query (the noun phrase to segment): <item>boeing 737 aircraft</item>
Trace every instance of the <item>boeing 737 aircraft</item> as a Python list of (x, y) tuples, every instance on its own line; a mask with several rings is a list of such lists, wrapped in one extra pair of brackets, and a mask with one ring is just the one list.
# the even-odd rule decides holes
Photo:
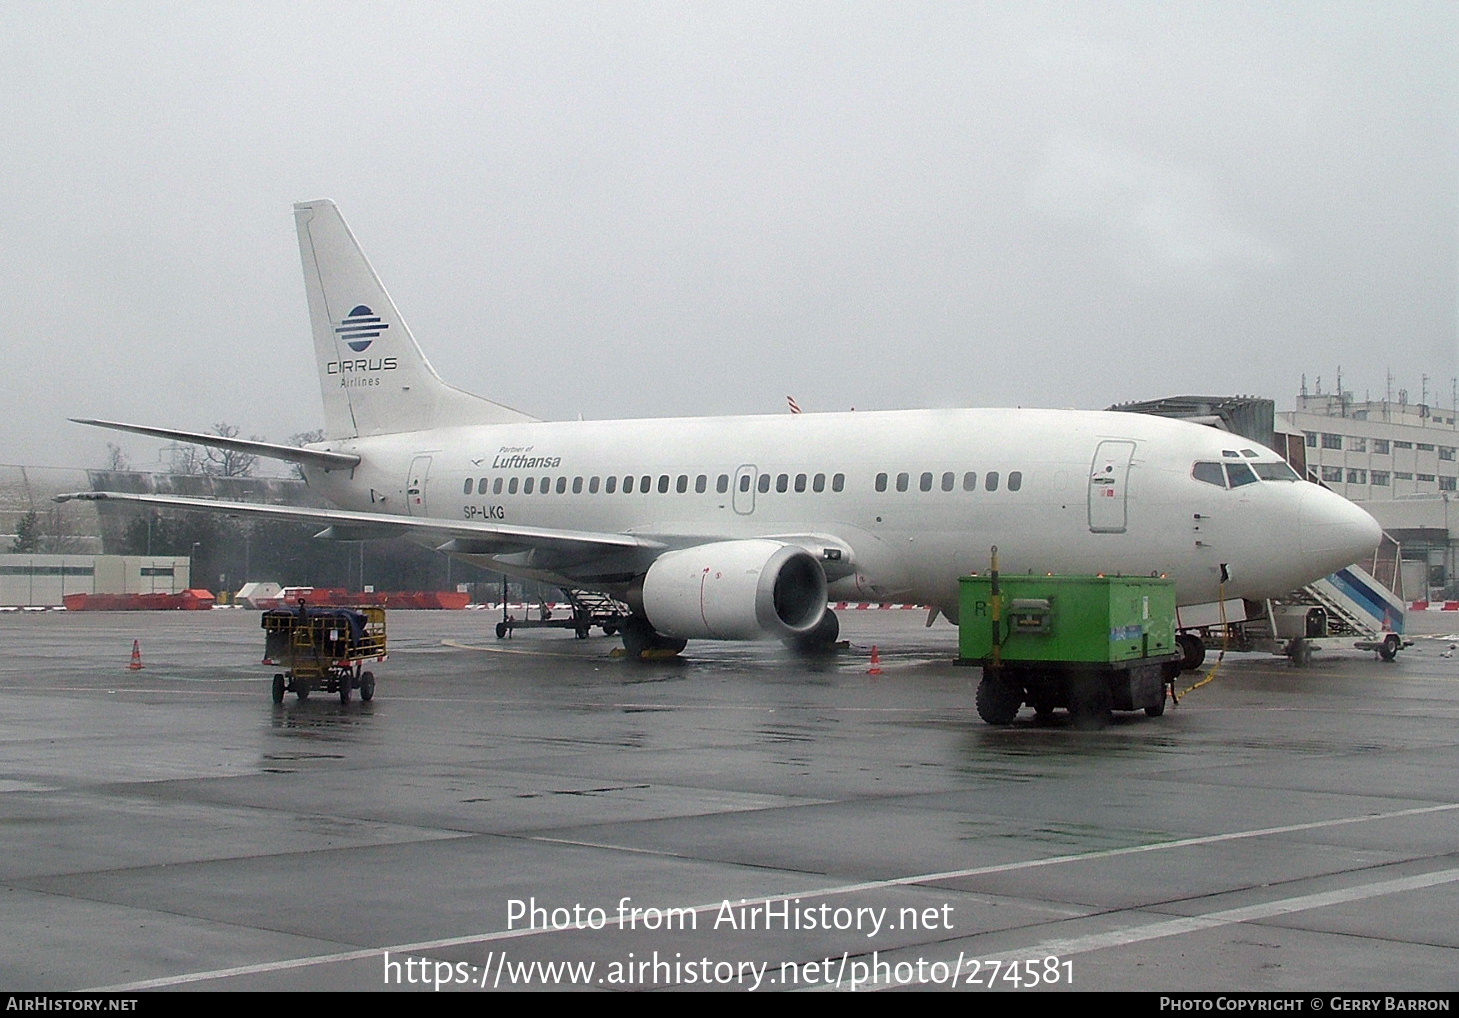
[(827, 600), (894, 600), (927, 604), (956, 623), (960, 575), (986, 568), (994, 544), (1005, 572), (1163, 574), (1176, 578), (1180, 604), (1279, 596), (1370, 554), (1381, 534), (1373, 518), (1333, 492), (1303, 480), (1274, 452), (1237, 436), (1190, 423), (1119, 412), (989, 409), (833, 413), (654, 420), (546, 422), (448, 385), (433, 371), (333, 202), (315, 201), (294, 206), (328, 438), (304, 449), (92, 419), (84, 423), (297, 462), (310, 486), (339, 508), (316, 509), (108, 492), (62, 496), (317, 522), (324, 537), (351, 540), (406, 535), (452, 555), (513, 575), (610, 593), (633, 608), (623, 639), (629, 650), (682, 649), (688, 639), (834, 642), (839, 628)]

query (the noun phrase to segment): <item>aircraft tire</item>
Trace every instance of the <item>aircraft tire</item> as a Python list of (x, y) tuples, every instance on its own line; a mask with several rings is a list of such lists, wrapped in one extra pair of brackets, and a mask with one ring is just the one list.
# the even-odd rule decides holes
[(1180, 664), (1182, 671), (1195, 671), (1200, 669), (1204, 662), (1206, 654), (1205, 644), (1198, 635), (1181, 633), (1177, 635), (1176, 642), (1183, 655)]
[(1023, 703), (1023, 689), (1007, 680), (984, 675), (977, 688), (975, 696), (975, 704), (980, 718), (990, 725), (1001, 726), (1011, 724)]
[(275, 704), (279, 704), (283, 702), (286, 686), (285, 678), (282, 673), (276, 673), (273, 679), (272, 686), (272, 699)]
[(819, 654), (833, 649), (839, 639), (840, 632), (839, 621), (835, 613), (828, 609), (824, 614), (816, 629), (805, 635), (786, 640), (785, 645), (793, 651), (803, 654)]

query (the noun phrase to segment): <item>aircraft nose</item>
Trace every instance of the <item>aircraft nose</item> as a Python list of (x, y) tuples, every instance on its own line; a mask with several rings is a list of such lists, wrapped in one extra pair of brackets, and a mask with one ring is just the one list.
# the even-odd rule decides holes
[(1371, 515), (1348, 500), (1326, 489), (1310, 484), (1303, 496), (1301, 508), (1301, 545), (1304, 558), (1327, 574), (1371, 555), (1381, 539), (1381, 527)]

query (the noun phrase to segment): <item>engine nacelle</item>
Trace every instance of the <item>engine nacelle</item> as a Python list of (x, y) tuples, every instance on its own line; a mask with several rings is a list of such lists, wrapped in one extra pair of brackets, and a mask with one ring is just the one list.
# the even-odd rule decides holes
[(775, 541), (755, 539), (712, 543), (661, 555), (649, 569), (642, 583), (642, 609), (656, 632), (676, 638), (736, 640), (783, 639), (810, 633), (819, 625), (827, 606), (827, 582), (818, 560), (803, 548)]

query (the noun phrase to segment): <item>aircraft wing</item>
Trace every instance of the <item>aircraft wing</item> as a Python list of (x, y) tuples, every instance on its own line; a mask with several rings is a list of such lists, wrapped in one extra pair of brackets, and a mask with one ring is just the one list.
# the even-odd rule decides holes
[(445, 550), (471, 554), (495, 555), (526, 551), (555, 553), (572, 557), (583, 557), (622, 550), (661, 551), (668, 546), (651, 538), (615, 533), (604, 533), (509, 525), (495, 522), (392, 515), (334, 509), (313, 508), (174, 496), (100, 491), (55, 495), (55, 502), (80, 501), (133, 503), (171, 509), (214, 512), (227, 515), (322, 524), (327, 528), (322, 535), (345, 541), (415, 535), (439, 537), (449, 546)]

